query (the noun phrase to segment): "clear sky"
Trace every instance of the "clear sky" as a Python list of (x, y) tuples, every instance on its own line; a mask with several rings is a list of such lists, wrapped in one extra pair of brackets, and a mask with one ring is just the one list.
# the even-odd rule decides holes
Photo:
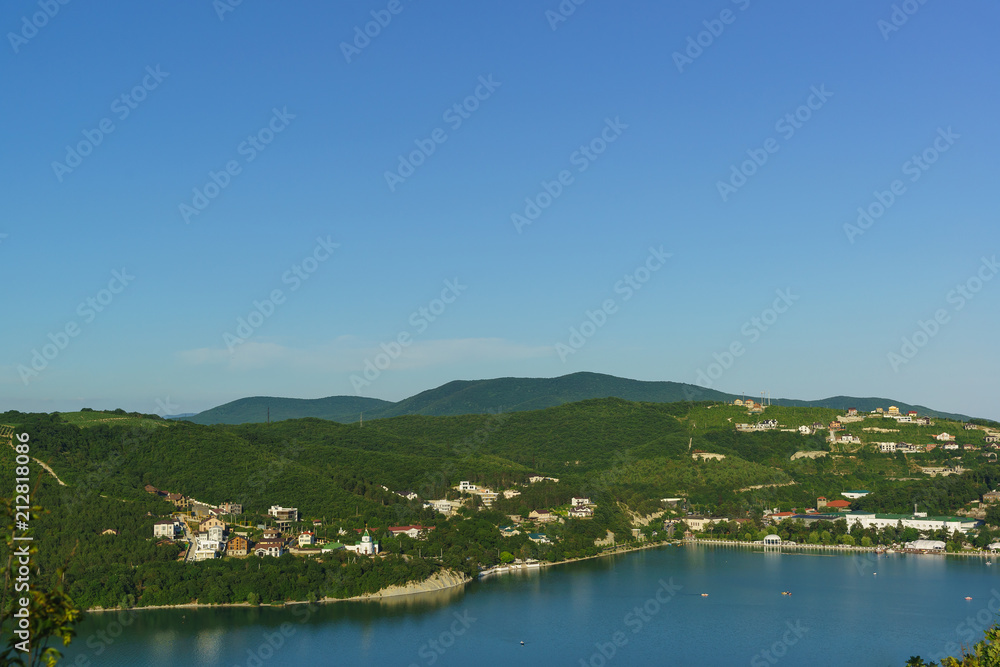
[(397, 400), (454, 379), (518, 376), (549, 377), (586, 370), (645, 380), (696, 382), (729, 392), (813, 400), (833, 395), (881, 396), (999, 420), (997, 177), (1000, 43), (995, 37), (1000, 8), (986, 0), (830, 3), (541, 1), (521, 3), (402, 0), (341, 3), (234, 0), (113, 4), (16, 0), (0, 8), (3, 135), (0, 168), (5, 214), (0, 222), (4, 325), (0, 333), (0, 408), (44, 411), (118, 407), (146, 412), (195, 412), (244, 396), (362, 395)]

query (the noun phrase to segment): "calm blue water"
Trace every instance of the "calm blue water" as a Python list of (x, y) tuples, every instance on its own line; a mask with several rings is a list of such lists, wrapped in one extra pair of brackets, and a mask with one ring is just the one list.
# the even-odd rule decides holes
[[(64, 664), (159, 666), (372, 665), (568, 665), (889, 665), (901, 667), (912, 654), (926, 659), (957, 651), (961, 642), (979, 638), (1000, 603), (1000, 563), (987, 567), (982, 559), (935, 556), (874, 556), (790, 552), (774, 553), (722, 547), (688, 546), (662, 548), (489, 579), (440, 594), (407, 597), (391, 602), (349, 602), (285, 609), (151, 610), (120, 616), (94, 615), (82, 625)], [(122, 633), (119, 620), (129, 623)]]

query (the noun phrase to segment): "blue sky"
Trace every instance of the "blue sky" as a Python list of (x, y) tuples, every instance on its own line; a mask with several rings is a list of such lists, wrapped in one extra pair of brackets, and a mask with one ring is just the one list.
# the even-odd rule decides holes
[(431, 2), (153, 3), (110, 7), (17, 1), (2, 8), (5, 140), (0, 159), (6, 214), (0, 225), (0, 255), (6, 323), (0, 333), (0, 409), (64, 411), (85, 407), (193, 413), (249, 394), (311, 397), (358, 394), (396, 400), (454, 379), (523, 376), (550, 377), (585, 369), (644, 380), (699, 381), (725, 391), (809, 399), (835, 395), (882, 396), (995, 419), (1000, 356), (995, 342), (1000, 310), (996, 186), (999, 48), (992, 32), (1000, 12), (991, 2), (764, 3), (757, 1), (686, 3)]

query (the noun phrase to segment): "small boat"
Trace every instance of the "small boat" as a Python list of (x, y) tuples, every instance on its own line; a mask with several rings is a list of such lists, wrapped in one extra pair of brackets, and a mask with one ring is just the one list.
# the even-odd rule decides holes
[(964, 599), (968, 601), (971, 601), (973, 598), (969, 596), (966, 596)]
[(788, 591), (783, 591), (781, 594), (784, 595), (789, 596), (792, 594)]
[(702, 592), (701, 597), (708, 597), (709, 594), (705, 593), (703, 593)]

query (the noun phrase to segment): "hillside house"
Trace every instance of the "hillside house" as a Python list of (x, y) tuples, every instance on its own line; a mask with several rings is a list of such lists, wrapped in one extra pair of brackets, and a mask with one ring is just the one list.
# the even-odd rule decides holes
[(287, 508), (276, 505), (270, 507), (267, 514), (274, 518), (279, 525), (286, 525), (298, 521), (299, 515), (297, 508)]
[(974, 430), (977, 428), (975, 424), (969, 423), (965, 423), (963, 426), (964, 430)]
[(232, 537), (227, 544), (226, 553), (227, 555), (240, 557), (248, 555), (250, 552), (250, 543), (246, 538), (237, 535)]
[(171, 493), (166, 496), (167, 500), (174, 504), (177, 509), (186, 510), (190, 508), (190, 499), (178, 493)]
[(551, 540), (544, 534), (536, 533), (529, 533), (528, 536), (531, 541), (536, 543), (543, 544), (552, 544)]
[(547, 510), (532, 510), (528, 515), (529, 520), (540, 522), (542, 523), (556, 521), (558, 516)]
[(569, 509), (568, 514), (570, 518), (593, 518), (594, 510), (588, 506), (576, 506)]
[(847, 411), (847, 415), (850, 416), (858, 416), (858, 409), (856, 408), (849, 408)]
[(574, 507), (588, 506), (592, 505), (590, 498), (576, 497), (571, 498), (571, 506)]
[(943, 433), (933, 436), (936, 440), (944, 442), (953, 441), (955, 440), (955, 436), (951, 435), (944, 431)]
[(560, 482), (558, 478), (541, 476), (539, 475), (533, 475), (528, 478), (529, 483), (537, 483), (546, 481), (550, 481), (556, 483)]
[(219, 527), (224, 530), (226, 526), (225, 522), (214, 516), (202, 522), (199, 526), (199, 531), (206, 531), (211, 528), (215, 527)]
[(420, 539), (425, 538), (428, 531), (436, 529), (434, 526), (409, 525), (407, 526), (401, 526), (389, 527), (388, 530), (392, 536), (405, 535), (413, 539)]
[(239, 515), (243, 513), (243, 508), (242, 504), (241, 504), (227, 502), (222, 504), (219, 508), (223, 514)]
[(298, 546), (300, 547), (311, 546), (315, 544), (315, 534), (309, 531), (306, 531), (299, 534), (298, 539)]
[(284, 554), (284, 546), (282, 540), (260, 540), (253, 548), (253, 553), (258, 556), (262, 557), (266, 556), (279, 557)]
[(159, 537), (173, 540), (183, 535), (184, 533), (182, 525), (180, 521), (172, 520), (162, 520), (153, 524), (153, 534), (154, 538)]
[(455, 501), (444, 499), (439, 500), (431, 500), (425, 504), (425, 507), (429, 507), (442, 514), (447, 516), (452, 514), (464, 504), (460, 501)]

